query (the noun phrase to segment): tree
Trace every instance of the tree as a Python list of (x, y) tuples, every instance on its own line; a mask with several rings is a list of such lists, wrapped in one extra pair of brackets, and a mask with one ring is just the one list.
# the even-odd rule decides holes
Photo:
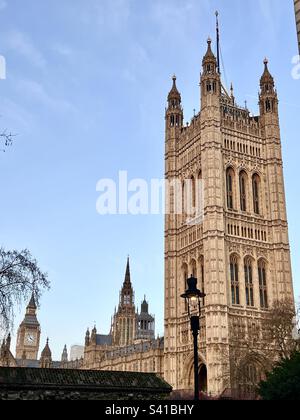
[(294, 302), (289, 299), (275, 302), (265, 313), (261, 319), (255, 318), (241, 318), (232, 320), (230, 327), (230, 334), (229, 347), (223, 347), (219, 349), (220, 363), (224, 368), (221, 379), (237, 398), (252, 398), (256, 396), (257, 392), (257, 386), (260, 381), (266, 378), (267, 373), (271, 371), (276, 363), (280, 361), (289, 359), (299, 347), (299, 343), (293, 337), (295, 310)]
[(267, 374), (267, 378), (266, 381), (260, 383), (259, 388), (259, 393), (261, 397), (265, 400), (300, 400), (300, 353), (298, 351), (288, 359), (283, 360), (277, 364), (273, 371)]
[(267, 334), (266, 338), (267, 338), (269, 342), (275, 344), (275, 349), (278, 353), (278, 359), (281, 360), (289, 359), (291, 356), (297, 349), (298, 345), (297, 341), (293, 337), (293, 332), (296, 313), (294, 302), (288, 299), (281, 301), (276, 301), (269, 311), (265, 326)]
[(0, 132), (0, 143), (1, 151), (4, 152), (7, 147), (11, 146), (13, 138), (13, 134), (12, 133), (8, 133), (5, 129), (1, 134)]
[(29, 251), (25, 249), (20, 252), (15, 250), (11, 251), (7, 251), (3, 248), (0, 248), (0, 327), (7, 330), (13, 325), (14, 310), (15, 304), (20, 305), (34, 292), (37, 301), (37, 303), (43, 289), (49, 289), (50, 285), (46, 273), (43, 273), (39, 267), (37, 261), (33, 259)]

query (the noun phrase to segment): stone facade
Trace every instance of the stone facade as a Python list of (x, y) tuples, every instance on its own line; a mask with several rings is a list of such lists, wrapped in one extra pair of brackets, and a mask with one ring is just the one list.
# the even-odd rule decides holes
[(300, 0), (294, 0), (295, 9), (296, 21), (297, 32), (298, 38), (299, 53), (300, 55)]
[(115, 311), (109, 335), (98, 334), (96, 327), (86, 333), (83, 359), (69, 363), (66, 347), (59, 362), (53, 362), (48, 341), (38, 361), (40, 329), (36, 316), (34, 296), (27, 308), (25, 318), (18, 331), (17, 355), (15, 359), (10, 350), (10, 335), (1, 345), (0, 366), (12, 366), (74, 369), (104, 371), (151, 372), (164, 378), (176, 390), (191, 390), (193, 386), (193, 344), (187, 307), (181, 296), (187, 287), (186, 280), (191, 274), (198, 279), (198, 286), (206, 295), (202, 302), (201, 329), (199, 337), (199, 373), (201, 389), (213, 395), (221, 395), (228, 386), (234, 389), (234, 384), (225, 382), (224, 377), (228, 375), (234, 333), (238, 328), (246, 332), (256, 329), (263, 341), (264, 335), (264, 319), (274, 301), (293, 298), (293, 291), (282, 160), (277, 91), (266, 60), (263, 74), (260, 80), (259, 115), (253, 116), (248, 109), (237, 104), (233, 88), (228, 93), (222, 85), (217, 60), (212, 51), (210, 39), (204, 59), (200, 83), (201, 101), (200, 111), (185, 127), (181, 97), (174, 76), (165, 116), (166, 128), (165, 149), (166, 179), (172, 187), (167, 194), (165, 228), (165, 338), (155, 338), (155, 322), (145, 298), (139, 314), (136, 310), (128, 260), (118, 307)]
[[(165, 226), (165, 343), (164, 378), (176, 389), (191, 389), (193, 381), (193, 348), (187, 309), (181, 295), (185, 291), (187, 278), (192, 274), (198, 278), (198, 287), (207, 294), (203, 306), (199, 344), (200, 351), (199, 366), (200, 383), (202, 388), (213, 394), (221, 394), (226, 386), (223, 379), (230, 360), (220, 363), (220, 353), (230, 354), (230, 338), (237, 324), (246, 329), (252, 327), (262, 329), (264, 316), (269, 306), (276, 300), (288, 298), (293, 299), (293, 289), (285, 198), (277, 97), (274, 80), (269, 71), (267, 62), (260, 82), (259, 115), (253, 117), (248, 109), (237, 105), (232, 88), (229, 94), (222, 85), (217, 63), (209, 39), (207, 52), (204, 58), (200, 83), (201, 89), (201, 111), (184, 127), (180, 94), (174, 77), (166, 111), (166, 179), (171, 183), (178, 181), (182, 186), (179, 197), (176, 189), (170, 188)], [(179, 201), (180, 212), (174, 210)]]

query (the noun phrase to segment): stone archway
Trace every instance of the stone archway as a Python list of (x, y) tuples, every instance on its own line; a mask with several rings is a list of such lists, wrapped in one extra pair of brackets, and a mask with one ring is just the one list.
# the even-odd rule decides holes
[[(185, 391), (186, 390), (193, 390), (194, 388), (194, 358), (192, 353), (187, 359), (187, 360), (184, 367), (184, 376), (183, 381)], [(207, 369), (206, 362), (204, 358), (200, 353), (199, 358), (199, 387), (200, 391), (206, 393), (207, 391), (208, 384), (207, 377)]]
[(208, 386), (207, 379), (207, 368), (205, 364), (202, 364), (199, 369), (199, 388), (201, 392), (207, 393), (207, 384)]

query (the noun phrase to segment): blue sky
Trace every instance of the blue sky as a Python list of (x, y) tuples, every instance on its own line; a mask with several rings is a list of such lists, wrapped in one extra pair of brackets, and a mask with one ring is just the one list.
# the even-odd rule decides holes
[[(214, 13), (217, 8), (220, 13), (223, 58), (227, 84), (233, 81), (237, 100), (242, 104), (247, 100), (249, 109), (257, 113), (257, 94), (265, 55), (270, 59), (270, 68), (276, 80), (280, 101), (280, 111), (286, 187), (296, 295), (300, 295), (299, 279), (300, 267), (297, 257), (300, 233), (298, 216), (300, 201), (298, 176), (300, 146), (299, 141), (300, 81), (292, 78), (292, 59), (297, 53), (295, 21), (292, 1), (272, 0), (51, 0), (36, 1), (0, 0), (0, 52), (7, 60), (7, 80), (0, 80), (0, 125), (18, 134), (13, 147), (6, 154), (0, 154), (0, 179), (1, 197), (0, 244), (10, 248), (29, 248), (44, 270), (48, 271), (52, 286), (51, 291), (43, 295), (39, 317), (42, 327), (42, 346), (49, 335), (55, 359), (59, 358), (64, 344), (70, 345), (83, 342), (86, 328), (96, 322), (100, 333), (107, 333), (124, 275), (127, 255), (131, 256), (132, 279), (138, 305), (145, 293), (150, 302), (150, 311), (156, 314), (157, 332), (163, 335), (163, 216), (99, 216), (96, 211), (96, 182), (102, 178), (117, 178), (118, 170), (127, 170), (130, 178), (164, 178), (164, 109), (172, 75), (176, 73), (183, 100), (186, 121), (192, 117), (194, 108), (199, 109), (199, 73), (208, 35), (214, 37)], [(24, 312), (23, 307), (16, 320), (17, 326)]]

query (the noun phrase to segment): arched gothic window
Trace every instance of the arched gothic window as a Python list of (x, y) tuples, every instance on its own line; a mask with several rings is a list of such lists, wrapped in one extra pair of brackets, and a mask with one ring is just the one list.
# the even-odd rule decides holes
[(259, 200), (260, 192), (260, 179), (258, 175), (256, 174), (254, 174), (252, 179), (253, 195), (253, 203), (254, 213), (258, 215), (260, 214), (260, 198)]
[(243, 171), (241, 171), (240, 174), (239, 178), (240, 190), (240, 202), (241, 210), (245, 212), (247, 211), (247, 174)]
[(267, 277), (266, 264), (264, 260), (260, 260), (258, 264), (258, 269), (259, 287), (260, 301), (260, 305), (262, 309), (267, 309), (268, 307), (268, 300), (267, 281)]
[(250, 258), (246, 258), (244, 263), (245, 281), (246, 301), (246, 305), (249, 307), (254, 307), (254, 300), (253, 281), (252, 261)]
[(230, 272), (231, 288), (232, 304), (235, 305), (239, 305), (240, 303), (240, 298), (239, 277), (239, 273), (238, 260), (237, 256), (233, 255), (230, 259)]
[(234, 206), (234, 172), (232, 168), (228, 168), (226, 172), (226, 179), (227, 199), (227, 206), (229, 210), (233, 210)]

